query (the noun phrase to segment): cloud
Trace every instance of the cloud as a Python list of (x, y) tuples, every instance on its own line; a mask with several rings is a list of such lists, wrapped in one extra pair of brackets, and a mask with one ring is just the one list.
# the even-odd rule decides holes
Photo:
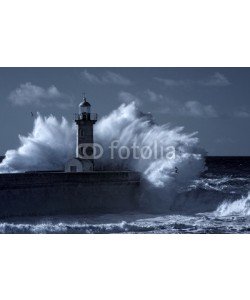
[(149, 89), (140, 95), (143, 97), (143, 101), (138, 97), (130, 93), (123, 91), (119, 93), (118, 97), (121, 102), (127, 103), (134, 102), (138, 105), (142, 104), (142, 102), (145, 104), (152, 104), (151, 108), (152, 112), (163, 114), (178, 116), (187, 117), (210, 118), (215, 118), (219, 116), (216, 110), (212, 105), (208, 104), (204, 104), (198, 101), (190, 101), (182, 102), (174, 100), (164, 95), (156, 93)]
[(175, 86), (182, 87), (180, 86), (185, 87), (196, 85), (197, 86), (213, 86), (218, 87), (223, 86), (227, 86), (231, 84), (229, 80), (222, 74), (218, 72), (217, 72), (210, 76), (210, 77), (198, 80), (189, 80), (191, 79), (178, 80), (166, 78), (161, 78), (155, 77), (155, 81), (156, 80), (164, 84), (165, 86), (170, 87), (177, 87)]
[(231, 109), (227, 109), (223, 112), (219, 111), (212, 105), (208, 103), (203, 103), (199, 101), (194, 100), (188, 101), (179, 101), (160, 93), (157, 93), (149, 89), (137, 95), (132, 94), (124, 91), (120, 92), (118, 96), (120, 101), (125, 103), (129, 103), (133, 101), (138, 105), (141, 105), (142, 103), (147, 106), (150, 106), (150, 110), (154, 113), (161, 114), (183, 117), (204, 118), (241, 118), (243, 119), (250, 118), (250, 114), (249, 110), (242, 108), (235, 108), (233, 112)]
[(185, 105), (182, 108), (181, 106), (180, 112), (184, 115), (188, 116), (201, 117), (209, 117), (211, 118), (218, 117), (218, 115), (216, 111), (212, 105), (205, 105), (197, 101), (189, 101), (183, 104)]
[(82, 78), (92, 84), (96, 84), (100, 85), (111, 84), (126, 86), (128, 86), (132, 84), (131, 80), (117, 73), (110, 71), (106, 71), (102, 74), (100, 75), (96, 75), (86, 70), (84, 70), (81, 74)]
[(240, 111), (236, 111), (234, 114), (235, 117), (242, 118), (250, 118), (250, 113), (244, 110), (238, 110)]
[(118, 96), (119, 100), (120, 101), (124, 103), (129, 103), (134, 102), (138, 105), (142, 104), (141, 103), (141, 100), (139, 98), (132, 94), (127, 92), (121, 91)]
[(166, 114), (179, 116), (196, 117), (209, 118), (213, 118), (218, 117), (218, 113), (217, 112), (213, 106), (209, 104), (204, 104), (200, 102), (196, 101), (190, 101), (182, 102), (174, 100), (162, 95), (163, 94), (158, 94), (148, 89), (145, 93), (146, 96), (150, 103), (151, 102), (157, 104), (155, 107), (155, 112), (163, 114)]
[(164, 96), (162, 94), (158, 94), (148, 89), (145, 93), (145, 94), (148, 98), (150, 102), (154, 103), (158, 103), (163, 101), (164, 100)]
[(208, 104), (203, 104), (197, 101), (188, 101), (184, 103), (183, 103), (176, 101), (166, 100), (165, 105), (160, 107), (158, 111), (159, 113), (173, 115), (187, 117), (209, 118), (214, 118), (218, 117), (218, 114), (213, 106)]
[(73, 105), (72, 98), (68, 95), (62, 93), (53, 85), (47, 88), (48, 89), (38, 86), (34, 85), (28, 81), (27, 83), (21, 84), (20, 87), (11, 92), (8, 98), (14, 105), (19, 106), (31, 105), (42, 106), (50, 104), (55, 105), (63, 109)]
[(222, 74), (218, 72), (215, 73), (215, 74), (210, 77), (211, 78), (205, 79), (200, 81), (200, 85), (209, 86), (227, 86), (231, 84), (229, 80)]

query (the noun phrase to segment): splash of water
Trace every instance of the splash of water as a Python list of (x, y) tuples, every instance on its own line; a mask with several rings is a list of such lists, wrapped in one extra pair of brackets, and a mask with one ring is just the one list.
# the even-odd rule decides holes
[[(114, 160), (110, 160), (110, 154), (107, 150), (108, 155), (104, 155), (103, 159), (99, 162), (117, 165), (141, 172), (150, 183), (157, 187), (163, 187), (174, 182), (182, 185), (198, 176), (204, 169), (204, 158), (203, 160), (204, 151), (198, 147), (198, 140), (196, 133), (186, 134), (183, 132), (184, 128), (182, 127), (171, 128), (169, 124), (162, 125), (158, 125), (154, 123), (150, 115), (141, 113), (133, 102), (127, 105), (123, 104), (109, 115), (101, 119), (97, 124), (95, 128), (95, 137), (97, 142), (103, 145), (104, 150), (108, 148), (114, 139), (118, 141), (117, 147), (127, 146), (130, 150), (134, 145), (138, 145), (140, 149), (147, 147), (153, 150), (156, 142), (162, 147), (156, 151), (163, 153), (157, 153), (157, 158), (153, 155), (148, 159), (144, 159), (141, 155), (136, 159), (132, 156), (125, 160), (122, 159), (117, 155)], [(175, 151), (175, 159), (166, 159), (169, 147), (174, 147)], [(174, 171), (178, 169), (178, 174)]]
[[(104, 149), (107, 150), (113, 140), (118, 140), (118, 147), (124, 146), (131, 147), (135, 144), (141, 148), (144, 146), (148, 146), (152, 148), (154, 143), (160, 141), (164, 150), (170, 146), (175, 148), (175, 159), (166, 159), (165, 153), (159, 158), (151, 157), (148, 159), (130, 157), (126, 160), (116, 157), (112, 159), (109, 151), (104, 151), (104, 155), (96, 163), (96, 165), (105, 165), (114, 168), (128, 168), (142, 173), (147, 180), (155, 187), (165, 187), (174, 182), (178, 184), (184, 184), (196, 177), (204, 168), (203, 152), (198, 146), (198, 139), (195, 133), (191, 134), (183, 133), (184, 127), (171, 128), (168, 124), (159, 126), (154, 123), (151, 116), (143, 114), (137, 108), (134, 102), (128, 104), (122, 104), (120, 107), (98, 121), (94, 128), (95, 142), (102, 144)], [(17, 149), (7, 151), (5, 160), (0, 164), (0, 172), (20, 172), (34, 170), (62, 170), (65, 163), (68, 159), (74, 156), (75, 150), (75, 126), (69, 123), (63, 117), (60, 122), (53, 116), (43, 118), (42, 116), (38, 115), (35, 121), (33, 131), (27, 137), (19, 136), (21, 146)], [(175, 167), (179, 168), (176, 175)]]
[(215, 212), (215, 215), (220, 217), (235, 216), (239, 216), (243, 217), (250, 216), (250, 191), (247, 196), (235, 201), (231, 202), (225, 201), (219, 206)]
[(75, 131), (73, 126), (69, 124), (67, 120), (64, 118), (59, 122), (54, 116), (44, 117), (38, 114), (34, 122), (34, 126), (32, 131), (27, 137), (19, 135), (20, 145), (17, 150), (8, 150), (5, 155), (5, 158), (0, 165), (0, 173), (13, 172), (19, 172), (41, 170), (64, 170), (64, 162), (73, 155), (75, 146)]

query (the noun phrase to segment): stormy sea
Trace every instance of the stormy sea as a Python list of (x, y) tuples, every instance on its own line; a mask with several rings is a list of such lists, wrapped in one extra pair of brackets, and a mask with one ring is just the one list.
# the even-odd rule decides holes
[[(153, 147), (154, 143), (160, 141), (163, 148), (175, 147), (175, 158), (167, 160), (165, 155), (152, 157), (147, 159), (130, 157), (125, 160), (119, 158), (111, 159), (108, 152), (104, 152), (100, 160), (96, 161), (96, 167), (108, 167), (119, 170), (128, 169), (142, 173), (140, 204), (138, 210), (116, 214), (107, 214), (41, 217), (29, 217), (2, 219), (0, 223), (0, 233), (151, 233), (248, 233), (250, 229), (250, 157), (210, 157), (206, 155), (206, 151), (200, 147), (197, 133), (186, 134), (183, 127), (173, 127), (169, 124), (157, 125), (151, 115), (142, 113), (134, 103), (124, 104), (97, 122), (94, 131), (95, 139), (104, 149), (108, 149), (113, 140), (118, 140), (118, 145), (130, 147), (135, 143), (141, 148), (146, 147)], [(57, 120), (54, 116), (44, 117), (38, 115), (34, 123), (33, 131), (26, 136), (19, 136), (20, 144), (19, 148), (7, 151), (4, 159), (0, 165), (0, 173), (11, 173), (41, 170), (60, 170), (68, 159), (74, 156), (75, 148), (75, 127), (65, 119)]]
[[(130, 212), (119, 214), (89, 215), (45, 217), (32, 217), (5, 219), (0, 222), (0, 233), (75, 233), (96, 233), (100, 234), (119, 233), (165, 233), (169, 234), (190, 233), (250, 233), (250, 157), (206, 157), (207, 171), (202, 174), (201, 178), (194, 180), (190, 186), (185, 191), (181, 191), (182, 196), (190, 194), (197, 199), (185, 198), (191, 203), (186, 203), (180, 213), (171, 213), (171, 208), (168, 213), (152, 213)], [(195, 206), (187, 209), (188, 213), (182, 210), (191, 205)], [(192, 212), (200, 209), (202, 212)]]

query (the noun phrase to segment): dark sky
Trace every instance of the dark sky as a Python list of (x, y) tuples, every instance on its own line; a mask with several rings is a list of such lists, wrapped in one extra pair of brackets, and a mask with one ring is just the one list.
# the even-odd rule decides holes
[(73, 114), (78, 110), (77, 106), (81, 101), (84, 90), (95, 111), (101, 116), (107, 114), (112, 110), (116, 108), (123, 102), (136, 101), (143, 112), (152, 112), (158, 124), (170, 123), (174, 126), (184, 126), (186, 132), (198, 131), (201, 145), (207, 150), (209, 155), (250, 155), (249, 127), (250, 123), (250, 68), (0, 68), (0, 99), (1, 103), (0, 118), (0, 155), (9, 149), (15, 148), (19, 145), (18, 134), (25, 135), (32, 130), (33, 124), (31, 112), (39, 112), (44, 115), (54, 114), (59, 117), (64, 116), (69, 120), (73, 120)]

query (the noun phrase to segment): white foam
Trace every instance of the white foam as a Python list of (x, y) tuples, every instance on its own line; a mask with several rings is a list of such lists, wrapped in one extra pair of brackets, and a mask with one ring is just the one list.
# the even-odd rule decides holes
[(226, 201), (221, 204), (217, 209), (215, 212), (215, 215), (218, 216), (222, 217), (233, 216), (240, 216), (244, 217), (246, 216), (250, 216), (250, 191), (247, 196), (240, 199), (232, 202)]
[[(164, 153), (164, 159), (160, 156), (156, 158), (153, 156), (149, 159), (140, 158), (136, 160), (132, 157), (127, 160), (123, 160), (118, 157), (114, 160), (111, 160), (109, 155), (105, 156), (102, 162), (112, 165), (126, 166), (136, 171), (143, 173), (147, 180), (152, 183), (155, 187), (164, 187), (174, 182), (176, 183), (183, 184), (196, 177), (204, 168), (204, 162), (203, 157), (204, 151), (198, 147), (198, 139), (195, 133), (187, 134), (183, 132), (184, 128), (180, 127), (171, 128), (169, 124), (161, 125), (154, 124), (150, 115), (143, 114), (137, 109), (136, 104), (133, 102), (127, 105), (123, 104), (109, 115), (101, 119), (97, 124), (95, 128), (95, 133), (96, 141), (102, 144), (106, 150), (110, 144), (114, 139), (119, 141), (118, 146), (128, 146), (130, 149), (134, 143), (141, 148), (147, 146), (154, 148), (154, 143), (159, 141), (165, 152), (170, 147), (175, 147), (175, 159), (165, 159), (167, 153)], [(178, 169), (178, 175), (174, 171), (176, 166)]]
[(19, 136), (20, 146), (15, 150), (8, 150), (5, 155), (6, 157), (0, 165), (0, 173), (13, 172), (20, 172), (36, 170), (60, 170), (64, 169), (64, 164), (67, 159), (72, 156), (75, 150), (75, 130), (73, 125), (69, 124), (67, 120), (63, 117), (61, 121), (56, 119), (54, 116), (44, 117), (38, 114), (34, 122), (34, 126), (32, 132), (26, 136)]

